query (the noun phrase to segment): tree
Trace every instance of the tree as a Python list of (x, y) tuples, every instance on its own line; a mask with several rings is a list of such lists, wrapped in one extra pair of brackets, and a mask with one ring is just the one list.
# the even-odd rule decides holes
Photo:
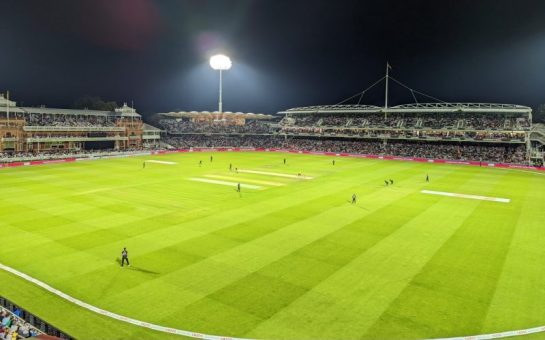
[(74, 107), (78, 109), (103, 110), (101, 111), (114, 111), (118, 106), (116, 102), (114, 101), (105, 102), (102, 98), (99, 97), (87, 95), (77, 99), (74, 103)]
[(532, 117), (533, 123), (545, 123), (545, 104), (540, 104), (534, 112), (533, 111)]

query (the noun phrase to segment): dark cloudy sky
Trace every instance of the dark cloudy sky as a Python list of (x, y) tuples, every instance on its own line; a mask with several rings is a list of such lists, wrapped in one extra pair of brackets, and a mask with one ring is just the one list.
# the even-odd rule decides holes
[[(363, 89), (383, 75), (386, 61), (393, 65), (392, 76), (416, 89), (447, 101), (505, 102), (534, 106), (545, 101), (545, 0), (430, 0), (426, 1), (304, 0), (159, 0), (0, 0), (0, 91), (10, 90), (14, 99), (26, 105), (70, 106), (76, 98), (87, 94), (100, 96), (107, 100), (134, 102), (139, 112), (149, 113), (176, 110), (216, 110), (218, 74), (208, 67), (208, 57), (219, 50), (233, 57), (234, 66), (224, 77), (224, 110), (271, 113), (294, 106), (335, 103)], [(414, 101), (409, 92), (392, 85), (391, 105)], [(381, 105), (383, 99), (383, 87), (369, 92), (364, 98), (365, 103)]]

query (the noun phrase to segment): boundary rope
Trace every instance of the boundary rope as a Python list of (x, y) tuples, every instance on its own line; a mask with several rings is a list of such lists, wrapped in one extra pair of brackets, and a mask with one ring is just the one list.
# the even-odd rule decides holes
[(0, 263), (0, 269), (15, 275), (40, 287), (70, 302), (95, 313), (106, 316), (113, 319), (145, 328), (167, 333), (186, 336), (188, 337), (211, 340), (252, 340), (250, 339), (212, 335), (189, 331), (159, 325), (135, 319), (111, 312), (97, 307), (84, 302), (58, 290), (41, 281), (10, 267)]
[[(5, 271), (34, 284), (59, 297), (83, 308), (98, 314), (123, 322), (132, 324), (141, 327), (166, 333), (180, 335), (193, 338), (212, 340), (254, 340), (254, 339), (212, 335), (184, 330), (159, 325), (131, 318), (102, 309), (84, 302), (56, 289), (45, 283), (15, 269), (0, 263), (0, 269)], [(501, 332), (477, 335), (441, 338), (434, 338), (428, 340), (482, 340), (504, 338), (545, 332), (545, 325), (536, 327), (524, 329)], [(516, 169), (505, 169), (508, 170), (516, 170), (534, 173), (535, 172)]]
[[(42, 288), (47, 291), (56, 295), (72, 303), (95, 313), (123, 322), (132, 324), (141, 327), (161, 332), (195, 338), (211, 340), (253, 340), (248, 338), (238, 338), (234, 337), (213, 335), (172, 328), (159, 325), (135, 319), (105, 310), (84, 302), (58, 290), (41, 281), (30, 276), (15, 269), (0, 263), (0, 269), (15, 275)], [(545, 332), (545, 326), (537, 326), (539, 327), (486, 334), (468, 336), (441, 338), (435, 338), (429, 340), (481, 340), (503, 338)]]

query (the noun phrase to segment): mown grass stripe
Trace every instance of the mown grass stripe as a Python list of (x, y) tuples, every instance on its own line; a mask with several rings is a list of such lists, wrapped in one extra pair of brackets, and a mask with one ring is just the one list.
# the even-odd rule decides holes
[[(305, 221), (289, 225), (280, 230), (239, 246), (229, 251), (208, 258), (194, 265), (162, 277), (160, 282), (156, 280), (145, 282), (137, 287), (120, 294), (113, 300), (107, 302), (113, 308), (118, 308), (120, 302), (129, 296), (140, 295), (144, 291), (151, 291), (155, 293), (149, 298), (160, 299), (165, 293), (153, 288), (157, 285), (162, 285), (165, 281), (177, 287), (177, 291), (197, 293), (196, 297), (202, 298), (214, 291), (220, 289), (224, 286), (243, 277), (298, 248), (298, 244), (304, 245), (325, 234), (342, 226), (344, 222), (339, 220), (338, 216), (346, 216), (342, 219), (349, 221), (367, 213), (367, 210), (358, 210), (353, 217), (342, 213), (335, 213), (336, 210), (343, 211), (353, 211), (349, 204), (345, 203), (341, 207), (329, 210)], [(386, 196), (379, 206), (385, 205), (392, 200), (409, 193), (397, 191), (392, 195)], [(319, 220), (325, 223), (325, 228), (314, 229), (315, 222)], [(198, 300), (192, 300), (189, 294), (179, 308)], [(328, 226), (333, 220), (337, 220), (334, 225)], [(375, 190), (382, 190), (382, 187), (375, 187)], [(407, 175), (414, 174), (406, 170)], [(259, 252), (260, 256), (256, 256)]]
[[(237, 308), (242, 313), (245, 315), (251, 314), (263, 321), (264, 315), (260, 315), (256, 310), (265, 309), (270, 313), (274, 314), (278, 311), (280, 307), (285, 307), (285, 303), (290, 304), (290, 298), (284, 299), (275, 298), (267, 299), (263, 296), (259, 296), (259, 290), (251, 289), (252, 293), (255, 300), (247, 296), (243, 299), (238, 299), (235, 297), (231, 299), (227, 298), (230, 301), (238, 301), (247, 305), (256, 307), (253, 311)], [(187, 307), (187, 310), (181, 310), (178, 316), (187, 320), (191, 320), (190, 316), (196, 313), (200, 315), (204, 313), (204, 310), (199, 310), (195, 308), (208, 308), (206, 304), (202, 303), (202, 300), (213, 300), (232, 307), (237, 307), (230, 304), (226, 301), (218, 297), (215, 292), (205, 296), (200, 300)], [(228, 292), (232, 286), (249, 287), (259, 287), (259, 285), (251, 282), (252, 280), (263, 281), (263, 276), (272, 277), (262, 273), (260, 268), (259, 270), (250, 272), (248, 275), (234, 282), (230, 285), (220, 289), (220, 292)], [(277, 281), (277, 288), (284, 287), (289, 293), (285, 293), (294, 300), (306, 292), (306, 289), (283, 280)], [(313, 242), (310, 248), (321, 247), (324, 241), (330, 237), (337, 237), (335, 232), (332, 234), (328, 234), (321, 238), (321, 242), (317, 241)], [(416, 170), (414, 171), (406, 171), (402, 174), (398, 175), (403, 179), (410, 178), (414, 178), (421, 171)], [(391, 197), (401, 199), (402, 196), (410, 194), (410, 192), (398, 192)], [(365, 209), (364, 212), (358, 211), (357, 215), (363, 214), (367, 216), (368, 213)], [(215, 329), (216, 332), (221, 332), (225, 333), (227, 329)], [(280, 259), (262, 268), (267, 268), (275, 263), (282, 260)], [(368, 193), (366, 197), (371, 198), (374, 193)], [(377, 191), (384, 189), (381, 186), (374, 189)], [(239, 332), (248, 330), (241, 327), (238, 330)], [(263, 305), (269, 303), (273, 303), (268, 308)], [(332, 256), (331, 252), (323, 255), (326, 256)], [(346, 228), (349, 229), (354, 225), (349, 224)], [(304, 255), (300, 255), (296, 249), (297, 256), (304, 257)], [(281, 292), (275, 292), (280, 296), (282, 296)], [(251, 327), (250, 323), (244, 326)], [(273, 281), (276, 282), (275, 280), (271, 279), (271, 285)], [(201, 323), (197, 322), (196, 327)], [(371, 214), (374, 214), (374, 210), (372, 210)], [(324, 261), (322, 264), (328, 265)], [(289, 258), (290, 254), (285, 255)], [(321, 262), (317, 259), (316, 263)], [(233, 333), (236, 334), (245, 334), (243, 333)], [(301, 249), (307, 249), (305, 246)], [(383, 214), (382, 210), (379, 214)], [(355, 251), (359, 254), (359, 250)], [(243, 284), (239, 283), (243, 280)], [(248, 304), (244, 303), (248, 300)], [(310, 257), (305, 257), (310, 260)]]
[[(539, 187), (544, 180), (538, 176), (530, 176), (526, 175), (522, 180), (529, 182), (524, 186), (528, 188), (520, 199), (520, 212), (515, 223), (516, 227), (511, 244), (508, 251), (503, 270), (500, 277), (483, 326), (482, 331), (489, 332), (500, 330), (525, 328), (543, 324), (543, 307), (538, 301), (545, 301), (545, 269), (542, 261), (545, 257), (545, 235), (542, 230), (545, 219), (545, 210), (542, 206), (534, 202), (545, 202), (545, 190), (541, 191), (530, 190), (532, 188)], [(517, 189), (522, 188), (517, 185)]]
[[(400, 219), (401, 226), (362, 254), (351, 261), (325, 280), (319, 283), (303, 296), (289, 306), (261, 324), (246, 336), (258, 337), (284, 325), (293, 324), (297, 318), (298, 328), (281, 327), (279, 337), (288, 338), (335, 338), (338, 333), (347, 338), (359, 338), (364, 330), (368, 328), (399, 293), (441, 245), (456, 229), (459, 225), (455, 223), (441, 229), (433, 229), (422, 223), (436, 214), (448, 205), (444, 200), (436, 197), (413, 194), (407, 202), (415, 202), (407, 207), (409, 212), (421, 203), (425, 206), (421, 213), (409, 219), (400, 216), (384, 214), (384, 219)], [(467, 201), (452, 209), (452, 213), (462, 216), (468, 215), (478, 203)], [(472, 181), (473, 177), (468, 175), (459, 177), (459, 186)]]
[[(367, 250), (385, 238), (402, 225), (399, 219), (379, 222), (381, 218), (389, 209), (398, 207), (405, 197), (401, 197), (396, 201), (369, 214), (307, 245), (296, 250), (292, 253), (209, 295), (204, 299), (212, 299), (257, 317), (256, 324), (248, 324), (244, 334), (248, 333), (260, 323), (270, 318), (277, 313), (305, 294), (320, 282), (326, 279)], [(186, 308), (185, 313), (190, 314), (197, 312), (201, 304), (197, 302)], [(427, 208), (413, 209), (407, 217), (416, 216)], [(248, 287), (257, 287), (249, 290)]]
[[(471, 215), (467, 216), (460, 227), (429, 261), (407, 286), (373, 326), (369, 328), (364, 338), (384, 337), (385, 338), (462, 336), (481, 333), (483, 324), (510, 246), (518, 217), (517, 213), (512, 214), (512, 208), (499, 207), (493, 203), (481, 202)], [(492, 215), (498, 216), (498, 220), (493, 229), (489, 226), (483, 228), (482, 221)], [(494, 191), (494, 185), (486, 187), (485, 191)], [(502, 185), (499, 176), (496, 185)], [(449, 322), (438, 322), (438, 320), (449, 320)]]
[[(242, 223), (251, 219), (262, 216), (262, 211), (274, 210), (270, 208), (280, 209), (287, 206), (293, 206), (295, 201), (307, 202), (317, 195), (326, 193), (326, 196), (334, 195), (331, 191), (323, 190), (323, 188), (312, 188), (306, 191), (307, 195), (298, 196), (289, 202), (282, 199), (276, 198), (270, 201), (259, 201), (254, 205), (250, 207), (246, 206), (237, 208), (233, 210), (207, 216), (204, 218), (197, 218), (187, 221), (182, 224), (177, 224), (172, 221), (167, 220), (163, 223), (169, 224), (166, 228), (161, 228), (146, 230), (142, 233), (138, 233), (132, 238), (140, 240), (138, 244), (141, 254), (144, 255), (148, 253), (151, 245), (153, 249), (158, 249), (169, 246), (181, 240), (198, 237), (207, 233), (228, 227), (232, 224)], [(96, 247), (95, 253), (99, 256), (108, 258), (111, 253), (111, 246), (106, 244)], [(354, 184), (350, 182), (340, 185), (334, 185), (335, 190), (341, 191)], [(150, 244), (147, 240), (151, 238), (163, 240), (161, 245), (155, 244)], [(77, 271), (85, 271), (91, 267), (77, 267)], [(310, 208), (306, 208), (306, 204), (301, 203), (300, 208), (305, 207), (301, 212)], [(176, 232), (182, 229), (186, 230), (183, 235)], [(129, 240), (123, 244), (135, 243)], [(372, 177), (368, 180), (371, 182), (376, 179)], [(88, 248), (87, 252), (92, 251), (94, 248)], [(121, 228), (127, 228), (130, 226), (118, 226)], [(382, 176), (382, 172), (374, 176)], [(156, 218), (157, 221), (161, 221), (161, 218)], [(42, 245), (47, 247), (47, 242)], [(35, 261), (38, 266), (40, 261)], [(100, 224), (101, 227), (108, 224)], [(46, 261), (51, 262), (51, 258)], [(191, 227), (195, 224), (195, 228)], [(177, 238), (173, 238), (174, 234)]]
[[(314, 299), (316, 304), (307, 305), (307, 310), (318, 310), (344, 291), (350, 291), (354, 286), (369, 290), (374, 286), (384, 286), (388, 296), (395, 296), (394, 292), (376, 276), (364, 284), (355, 279), (372, 261), (360, 261), (365, 255), (383, 249), (374, 266), (389, 265), (384, 241), (391, 243), (389, 254), (395, 258), (397, 250), (406, 251), (405, 242), (422, 242), (423, 248), (438, 240), (428, 236), (412, 239), (410, 235), (395, 236), (405, 225), (362, 254), (357, 255), (359, 231), (342, 228), (337, 234), (330, 226), (349, 223), (348, 215), (359, 209), (371, 212), (386, 206), (384, 196), (409, 195), (406, 200), (393, 205), (390, 214), (384, 212), (383, 220), (407, 219), (405, 211), (440, 200), (446, 209), (424, 214), (428, 220), (419, 217), (412, 219), (422, 227), (412, 229), (422, 232), (467, 205), (453, 208), (445, 203), (450, 199), (424, 197), (414, 200), (412, 194), (422, 189), (481, 194), (481, 187), (492, 186), (501, 170), (345, 159), (333, 168), (328, 158), (302, 155), (289, 156), (288, 165), (282, 165), (282, 155), (252, 154), (214, 154), (214, 161), (198, 167), (198, 155), (175, 155), (178, 165), (141, 169), (142, 159), (129, 159), (34, 169), (7, 169), (0, 188), (0, 230), (15, 242), (6, 242), (0, 250), (2, 262), (9, 263), (83, 299), (118, 312), (159, 324), (184, 328), (184, 324), (198, 325), (199, 330), (226, 329), (222, 334), (240, 334), (271, 314), (271, 318), (257, 326), (263, 337), (306, 338), (319, 334), (308, 332), (308, 315), (297, 311), (296, 306)], [(226, 172), (230, 162), (243, 169), (312, 174), (314, 181), (280, 180), (291, 185), (238, 196), (233, 190), (184, 181), (187, 176), (201, 177), (210, 173)], [(265, 300), (269, 307), (258, 311), (237, 307), (209, 296), (219, 290), (229, 295), (224, 286), (245, 280), (259, 286), (269, 278), (278, 292), (290, 291), (275, 304), (268, 296)], [(351, 302), (359, 297), (355, 294), (341, 304), (347, 310), (356, 310), (351, 319), (344, 318), (345, 312), (335, 307), (322, 310), (323, 318), (310, 319), (314, 330), (325, 324), (337, 327), (339, 337), (350, 338), (366, 319), (366, 308), (371, 307), (373, 316), (379, 314), (380, 305), (369, 303), (360, 309)], [(96, 337), (86, 321), (72, 309), (69, 317), (54, 319), (53, 315), (63, 315), (68, 311), (57, 307), (41, 317), (66, 324), (78, 325), (76, 336), (83, 339)], [(520, 183), (526, 174), (505, 171), (506, 176), (491, 196), (509, 197), (516, 201), (521, 199)], [(119, 271), (115, 258), (123, 245), (129, 245), (134, 270)], [(537, 221), (540, 198), (526, 200), (528, 216), (519, 219), (521, 225), (529, 226)], [(130, 336), (116, 332), (115, 321), (107, 330), (113, 338), (155, 338), (155, 332), (133, 329)], [(518, 302), (519, 308), (529, 307), (535, 317), (544, 309), (531, 301), (541, 295), (524, 293), (525, 300)], [(314, 237), (324, 237), (324, 248), (316, 247), (311, 256), (295, 255), (295, 251), (313, 243)], [(455, 190), (458, 183), (477, 174), (484, 175), (467, 191)], [(280, 216), (276, 219), (274, 213), (292, 206), (296, 209), (283, 213), (295, 215), (289, 224), (282, 227)], [(322, 211), (306, 211), (304, 204), (326, 195)], [(112, 185), (129, 187), (72, 196), (73, 192), (107, 188)], [(514, 271), (515, 262), (507, 266), (516, 278), (534, 266), (520, 266), (520, 272)], [(358, 194), (359, 204), (353, 208), (346, 202), (353, 192)], [(184, 303), (200, 302), (193, 306), (196, 315), (186, 315)], [(536, 236), (535, 246), (539, 243), (538, 226), (528, 229), (527, 237)], [(489, 227), (494, 225), (497, 216), (490, 215), (482, 224)], [(381, 237), (375, 228), (369, 228), (365, 238)], [(539, 285), (533, 278), (522, 287), (527, 291)], [(389, 177), (395, 180), (395, 186), (385, 188), (381, 182)], [(519, 311), (517, 323), (533, 321)], [(540, 181), (533, 183), (532, 193), (545, 187)], [(407, 171), (415, 175), (406, 180), (396, 174)], [(540, 254), (533, 247), (524, 257), (530, 263), (531, 254)], [(509, 204), (511, 213), (521, 209), (517, 204)], [(31, 307), (43, 299), (24, 301)], [(426, 172), (430, 172), (431, 184), (424, 181)], [(496, 299), (515, 298), (500, 293)], [(340, 204), (326, 213), (328, 199), (331, 206)], [(542, 262), (537, 259), (532, 262), (537, 269)], [(311, 219), (309, 215), (318, 213), (321, 218)], [(29, 247), (37, 250), (27, 257)], [(508, 306), (508, 301), (499, 301), (498, 305)], [(493, 328), (502, 320), (497, 317)], [(338, 319), (327, 319), (337, 313)], [(331, 286), (330, 292), (320, 289)], [(517, 241), (516, 248), (525, 247)], [(317, 267), (315, 272), (306, 267)]]

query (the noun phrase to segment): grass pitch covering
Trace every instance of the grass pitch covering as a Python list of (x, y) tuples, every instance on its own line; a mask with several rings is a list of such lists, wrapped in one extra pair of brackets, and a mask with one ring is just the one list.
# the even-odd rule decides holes
[[(208, 153), (178, 154), (95, 161), (0, 170), (0, 229), (2, 236), (0, 262), (31, 275), (68, 294), (106, 310), (161, 325), (217, 335), (279, 339), (405, 339), (469, 335), (532, 327), (545, 324), (545, 176), (519, 171), (406, 162), (338, 158), (334, 167), (331, 157), (272, 153), (224, 153), (215, 153), (213, 163)], [(0, 272), (0, 294), (6, 297), (79, 339), (180, 338), (105, 318), (75, 306), (5, 272)], [(421, 189), (511, 199), (508, 203), (421, 194)], [(132, 267), (121, 269), (118, 263), (122, 247), (127, 246)], [(191, 177), (236, 184), (224, 185), (188, 179)], [(153, 159), (177, 164), (148, 163), (144, 170), (141, 162)], [(312, 179), (262, 174), (266, 172), (304, 176)], [(235, 191), (238, 182), (256, 187)], [(229, 163), (241, 170), (255, 172), (229, 172)], [(358, 195), (357, 205), (349, 204), (353, 192)], [(394, 185), (386, 187), (383, 180), (393, 178)], [(427, 172), (432, 182), (424, 182)]]

